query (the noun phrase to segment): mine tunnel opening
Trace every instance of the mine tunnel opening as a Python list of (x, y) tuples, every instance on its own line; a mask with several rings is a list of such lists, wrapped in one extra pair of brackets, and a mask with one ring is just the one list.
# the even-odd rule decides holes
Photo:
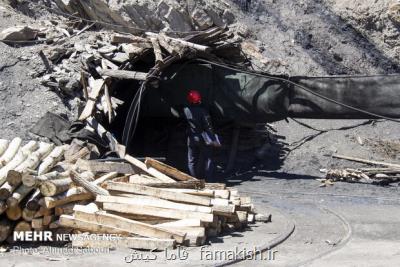
[[(162, 91), (165, 88), (155, 88), (150, 84), (143, 95), (140, 114), (137, 127), (127, 148), (127, 152), (139, 158), (152, 157), (160, 160), (183, 171), (187, 172), (187, 123), (185, 119), (176, 115), (181, 114), (182, 105), (176, 106), (168, 101), (168, 97), (165, 98)], [(269, 132), (265, 130), (264, 125), (260, 124), (252, 127), (240, 127), (240, 136), (237, 142), (236, 152), (232, 152), (235, 132), (239, 127), (232, 122), (215, 123), (214, 127), (222, 141), (222, 148), (214, 151), (214, 156), (217, 167), (217, 177), (223, 179), (235, 171), (249, 171), (256, 166), (274, 170), (279, 168), (282, 164), (279, 153), (282, 151), (271, 145), (272, 139)], [(116, 115), (112, 123), (108, 123), (107, 119), (104, 115), (100, 122), (116, 137), (119, 142), (123, 143), (123, 132), (127, 122), (128, 112), (134, 98), (140, 87), (141, 82), (133, 80), (113, 80), (111, 88), (111, 96), (123, 101), (123, 104), (116, 109)], [(179, 88), (170, 88), (185, 97), (186, 90)], [(167, 115), (158, 117), (159, 112)], [(233, 153), (237, 153), (235, 158), (231, 158)], [(157, 113), (153, 111), (159, 109)]]

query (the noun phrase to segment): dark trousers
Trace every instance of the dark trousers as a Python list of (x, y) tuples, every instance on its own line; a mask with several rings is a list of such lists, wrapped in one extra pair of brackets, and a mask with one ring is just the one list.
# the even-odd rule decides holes
[(212, 157), (212, 147), (206, 145), (201, 142), (195, 142), (192, 138), (188, 137), (188, 168), (191, 175), (199, 179), (204, 179), (208, 182), (213, 182), (214, 176), (213, 178), (214, 172), (214, 165)]

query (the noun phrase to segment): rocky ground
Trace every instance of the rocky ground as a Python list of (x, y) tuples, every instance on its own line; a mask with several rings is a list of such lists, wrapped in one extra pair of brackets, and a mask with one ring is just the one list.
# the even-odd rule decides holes
[[(182, 1), (163, 1), (167, 4), (158, 7), (151, 1), (107, 1), (113, 12), (105, 14), (99, 11), (97, 19), (106, 18), (110, 22), (120, 22), (126, 26), (147, 27), (156, 30), (191, 31), (217, 23), (235, 23), (246, 38), (255, 44), (267, 59), (260, 68), (274, 74), (283, 73), (291, 75), (316, 75), (398, 73), (400, 60), (399, 36), (400, 14), (397, 1), (384, 0), (380, 1), (308, 0), (295, 1), (287, 0), (256, 0), (243, 11), (243, 1), (203, 1), (192, 1), (179, 5)], [(283, 259), (277, 266), (296, 265), (296, 261), (306, 261), (316, 255), (334, 249), (320, 237), (329, 219), (324, 223), (321, 213), (315, 212), (315, 207), (323, 203), (345, 215), (356, 233), (346, 249), (331, 255), (323, 261), (314, 262), (315, 266), (399, 266), (398, 234), (395, 226), (399, 217), (396, 200), (400, 188), (396, 185), (385, 187), (370, 185), (339, 183), (322, 189), (314, 178), (324, 177), (318, 169), (325, 168), (360, 166), (351, 162), (333, 159), (329, 156), (334, 152), (359, 157), (394, 162), (398, 161), (398, 145), (400, 124), (386, 121), (372, 123), (347, 130), (334, 130), (346, 126), (357, 125), (361, 121), (341, 121), (301, 120), (319, 129), (333, 129), (316, 137), (290, 152), (281, 166), (273, 171), (269, 169), (240, 173), (231, 178), (231, 182), (255, 197), (261, 205), (274, 207), (296, 219), (299, 223), (295, 238), (281, 248)], [(69, 118), (77, 118), (77, 100), (70, 100), (60, 93), (43, 86), (37, 78), (44, 70), (38, 51), (46, 48), (46, 44), (22, 46), (10, 46), (0, 42), (0, 119), (2, 123), (0, 137), (9, 139), (16, 136), (29, 137), (28, 130), (46, 111), (66, 114)], [(9, 26), (27, 24), (39, 26), (50, 16), (57, 17), (48, 10), (41, 7), (46, 1), (12, 1), (21, 3), (16, 10), (0, 0), (0, 30)], [(289, 124), (283, 121), (275, 124), (278, 133), (285, 136), (290, 149), (295, 147), (296, 142), (309, 135), (317, 132), (303, 127), (290, 120)], [(374, 246), (383, 250), (384, 261), (370, 261), (377, 252), (363, 249)], [(330, 232), (326, 239), (339, 238), (347, 233), (344, 229), (341, 233)], [(194, 18), (186, 15), (191, 3), (196, 10)], [(382, 140), (391, 144), (384, 150), (380, 144)], [(310, 240), (316, 240), (313, 245), (303, 245)], [(365, 141), (363, 145), (358, 144), (357, 137)], [(95, 0), (86, 3), (98, 3), (106, 1)], [(54, 1), (61, 4), (69, 1)], [(307, 246), (303, 252), (298, 249)], [(103, 5), (94, 5), (99, 9)]]

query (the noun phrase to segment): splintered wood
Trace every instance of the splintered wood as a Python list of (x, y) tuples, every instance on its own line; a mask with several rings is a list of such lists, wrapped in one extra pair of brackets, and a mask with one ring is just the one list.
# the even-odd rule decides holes
[[(202, 246), (208, 237), (214, 237), (226, 231), (241, 229), (258, 220), (268, 222), (271, 217), (256, 213), (250, 197), (239, 195), (238, 191), (223, 184), (211, 184), (195, 178), (170, 166), (148, 157), (144, 162), (126, 154), (119, 162), (88, 160), (89, 151), (87, 147), (59, 146), (31, 141), (25, 144), (20, 138), (12, 140), (0, 140), (0, 179), (0, 243), (7, 242), (12, 243), (13, 232), (48, 231), (56, 232), (63, 230), (79, 233), (71, 244), (75, 247), (96, 247), (150, 249), (163, 250), (177, 245)], [(117, 235), (116, 240), (101, 240), (103, 234)], [(96, 240), (91, 240), (86, 233), (97, 234)]]

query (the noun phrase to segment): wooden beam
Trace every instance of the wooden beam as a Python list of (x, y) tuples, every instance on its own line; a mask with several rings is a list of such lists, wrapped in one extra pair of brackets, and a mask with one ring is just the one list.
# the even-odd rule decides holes
[(143, 205), (120, 204), (116, 203), (103, 203), (103, 209), (106, 210), (119, 212), (123, 213), (140, 215), (155, 216), (162, 218), (173, 219), (199, 219), (204, 222), (214, 222), (214, 215), (205, 213), (185, 211), (173, 209), (160, 208)]
[(59, 222), (60, 226), (86, 231), (93, 233), (102, 234), (120, 234), (125, 236), (129, 236), (129, 233), (120, 229), (113, 227), (111, 227), (96, 223), (92, 222), (85, 221), (77, 219), (72, 216), (68, 215), (61, 215), (59, 219)]
[(365, 159), (352, 157), (338, 154), (335, 154), (331, 157), (353, 161), (368, 164), (385, 166), (395, 168), (400, 169), (400, 164), (390, 163), (378, 161), (368, 160)]
[(98, 238), (94, 240), (89, 238), (82, 234), (73, 239), (72, 244), (73, 247), (99, 248), (126, 248), (148, 250), (158, 250), (175, 249), (175, 241), (172, 239), (160, 239), (150, 238), (128, 237), (119, 237), (114, 240)]
[(85, 171), (86, 170), (91, 171), (95, 173), (99, 172), (104, 173), (116, 172), (120, 174), (134, 174), (137, 172), (136, 171), (132, 165), (127, 163), (115, 162), (103, 162), (91, 160), (85, 160), (79, 159), (76, 163), (77, 167), (78, 165), (79, 170)]
[(172, 231), (163, 229), (156, 226), (132, 220), (116, 215), (99, 212), (93, 213), (89, 213), (77, 210), (76, 206), (74, 209), (74, 216), (76, 219), (95, 223), (101, 225), (114, 228), (119, 229), (128, 233), (148, 237), (166, 239), (173, 239), (182, 244), (185, 239), (185, 235), (180, 234)]
[[(184, 46), (197, 50), (204, 52), (208, 52), (212, 49), (210, 47), (202, 45), (197, 44), (183, 40), (175, 38), (170, 37), (165, 35), (161, 35), (165, 38), (174, 42), (176, 42)], [(155, 33), (150, 32), (146, 32), (146, 35), (152, 37), (157, 37), (160, 35)]]
[(125, 155), (125, 160), (127, 160), (127, 161), (140, 169), (151, 176), (153, 176), (158, 179), (166, 183), (171, 182), (176, 182), (176, 181), (164, 174), (153, 168), (147, 168), (146, 164), (129, 155)]
[(102, 79), (97, 79), (99, 80), (95, 80), (91, 86), (92, 87), (86, 105), (79, 118), (81, 121), (85, 120), (91, 116), (93, 112), (97, 99), (101, 92), (104, 87), (105, 81)]
[(114, 78), (121, 79), (130, 80), (134, 80), (145, 81), (147, 76), (147, 73), (131, 71), (122, 70), (102, 69), (98, 71), (101, 76)]
[(95, 196), (98, 195), (109, 195), (109, 193), (108, 191), (93, 183), (83, 178), (79, 173), (74, 170), (72, 170), (71, 173), (71, 178), (73, 182), (79, 186), (81, 186), (89, 192)]
[(208, 213), (212, 213), (212, 208), (210, 207), (191, 205), (178, 203), (170, 201), (152, 197), (135, 195), (132, 195), (128, 197), (112, 196), (97, 196), (96, 201), (98, 202), (105, 203), (103, 202), (112, 203), (128, 204), (139, 205), (141, 204), (155, 207), (176, 209), (188, 211)]
[(171, 192), (160, 189), (137, 184), (131, 184), (110, 182), (107, 185), (107, 189), (112, 190), (130, 193), (141, 195), (146, 195), (168, 200), (179, 202), (194, 204), (205, 206), (210, 206), (211, 202), (210, 198), (203, 197), (192, 195), (185, 194), (183, 193)]
[(178, 170), (178, 169), (163, 163), (151, 158), (146, 158), (145, 163), (147, 167), (147, 168), (152, 167), (157, 170), (179, 181), (183, 181), (198, 180), (198, 179)]

